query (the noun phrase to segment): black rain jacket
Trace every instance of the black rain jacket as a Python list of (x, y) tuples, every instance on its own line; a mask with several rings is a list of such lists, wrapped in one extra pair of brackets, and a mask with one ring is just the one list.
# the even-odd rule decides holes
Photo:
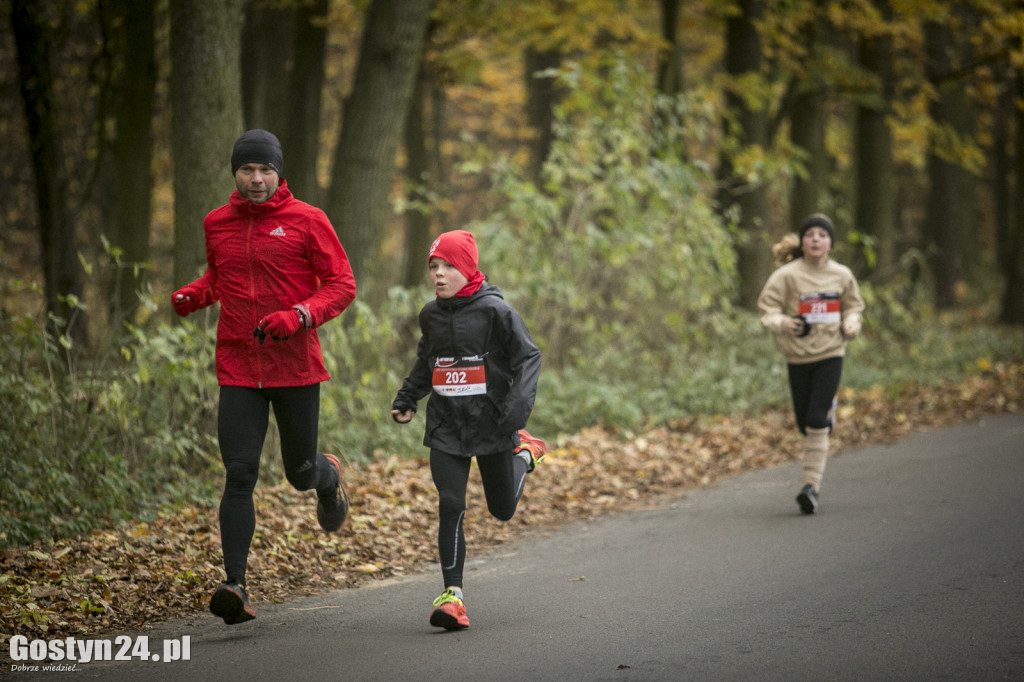
[[(421, 333), (415, 365), (398, 392), (392, 408), (400, 411), (415, 410), (419, 400), (429, 394), (423, 445), (449, 454), (468, 457), (509, 451), (519, 445), (518, 430), (525, 427), (534, 404), (541, 364), (541, 353), (517, 311), (505, 301), (499, 288), (486, 283), (470, 297), (437, 298), (424, 306), (418, 315)], [(480, 356), (486, 371), (486, 394), (455, 396), (445, 396), (433, 390), (433, 374), (437, 358), (458, 358)]]

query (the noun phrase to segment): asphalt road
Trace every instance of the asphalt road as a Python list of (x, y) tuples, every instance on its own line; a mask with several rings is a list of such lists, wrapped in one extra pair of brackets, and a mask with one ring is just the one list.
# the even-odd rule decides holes
[(802, 516), (794, 500), (799, 484), (798, 464), (742, 475), (648, 509), (528, 535), (514, 545), (483, 557), (472, 554), (465, 585), (471, 629), (451, 634), (428, 626), (430, 600), (441, 591), (439, 571), (259, 609), (258, 620), (230, 628), (208, 614), (167, 623), (148, 633), (150, 651), (161, 654), (167, 642), (189, 636), (189, 661), (78, 663), (77, 672), (45, 675), (3, 671), (11, 679), (189, 680), (614, 680), (787, 680), (1024, 680), (1024, 415), (987, 418), (970, 425), (918, 434), (894, 445), (847, 452), (830, 460), (818, 515)]

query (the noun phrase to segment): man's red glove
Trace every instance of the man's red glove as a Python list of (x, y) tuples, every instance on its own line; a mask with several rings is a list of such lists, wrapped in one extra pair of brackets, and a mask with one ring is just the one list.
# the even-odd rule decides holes
[(258, 329), (263, 331), (267, 335), (271, 336), (275, 341), (282, 341), (287, 339), (300, 328), (301, 322), (299, 313), (295, 309), (291, 309), (284, 311), (277, 311), (272, 313), (261, 319), (258, 325)]
[(188, 285), (173, 293), (171, 297), (171, 301), (176, 313), (181, 317), (185, 317), (199, 308), (200, 304), (200, 291), (196, 286)]

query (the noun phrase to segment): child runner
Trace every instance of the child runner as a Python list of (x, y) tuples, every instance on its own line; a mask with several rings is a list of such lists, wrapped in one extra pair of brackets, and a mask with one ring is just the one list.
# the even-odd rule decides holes
[(772, 333), (776, 346), (786, 360), (793, 405), (798, 429), (804, 435), (803, 486), (796, 499), (804, 514), (812, 514), (817, 510), (821, 483), (829, 450), (829, 437), (835, 422), (835, 398), (840, 381), (846, 342), (860, 334), (862, 312), (865, 306), (859, 294), (858, 284), (850, 269), (830, 259), (829, 254), (834, 241), (834, 226), (827, 217), (819, 213), (807, 217), (801, 225), (798, 238), (789, 234), (773, 248), (778, 267), (768, 279), (759, 297), (758, 306), (762, 325)]
[(396, 423), (409, 423), (416, 411), (418, 401), (429, 394), (423, 444), (430, 449), (430, 469), (439, 497), (438, 546), (445, 590), (434, 602), (429, 623), (452, 631), (469, 627), (463, 596), (463, 571), (466, 555), (463, 525), (471, 460), (476, 455), (489, 513), (503, 521), (512, 519), (524, 489), (525, 477), (545, 455), (546, 445), (524, 430), (534, 404), (542, 355), (517, 311), (505, 301), (499, 287), (490, 285), (478, 267), (478, 249), (473, 235), (462, 229), (441, 234), (429, 249), (428, 266), (436, 297), (422, 308), (418, 316), (421, 332), (416, 362), (394, 400), (391, 413)]

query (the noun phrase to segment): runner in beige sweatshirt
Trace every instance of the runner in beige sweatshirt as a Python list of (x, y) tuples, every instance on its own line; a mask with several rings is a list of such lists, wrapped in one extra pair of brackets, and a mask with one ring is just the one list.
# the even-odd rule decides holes
[(839, 385), (847, 341), (859, 335), (864, 302), (859, 294), (858, 284), (850, 269), (830, 259), (829, 254), (834, 241), (833, 223), (823, 214), (813, 214), (802, 222), (798, 238), (789, 235), (773, 248), (777, 263), (783, 263), (770, 276), (759, 297), (758, 304), (761, 324), (772, 333), (776, 346), (787, 362), (789, 380), (797, 426), (804, 437), (803, 486), (796, 499), (803, 513), (812, 514), (817, 510), (821, 483), (829, 450), (829, 436), (834, 425), (835, 396)]

